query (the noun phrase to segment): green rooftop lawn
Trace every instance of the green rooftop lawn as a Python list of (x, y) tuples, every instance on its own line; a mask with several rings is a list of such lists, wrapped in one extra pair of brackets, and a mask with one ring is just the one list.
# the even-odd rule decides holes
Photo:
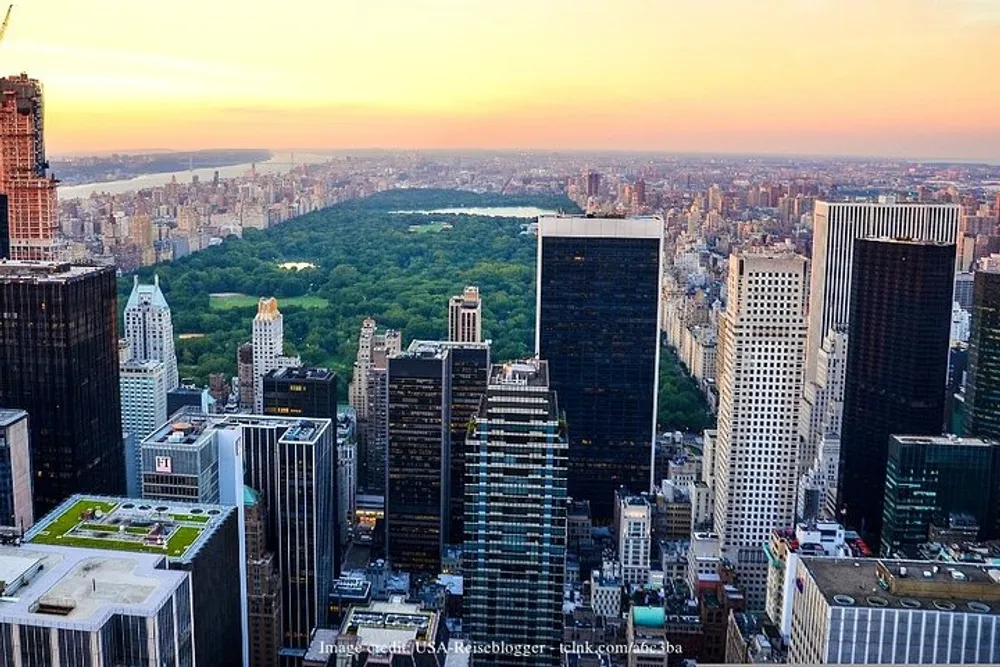
[[(181, 556), (201, 534), (203, 528), (192, 526), (177, 526), (167, 540), (166, 548), (139, 541), (135, 542), (122, 540), (115, 537), (119, 530), (118, 526), (83, 522), (80, 516), (87, 510), (98, 509), (107, 514), (116, 508), (116, 503), (92, 500), (83, 500), (75, 504), (49, 524), (46, 529), (34, 537), (32, 542), (76, 547), (119, 550), (123, 551), (172, 555)], [(210, 518), (206, 516), (177, 514), (171, 516), (175, 521), (199, 523), (206, 523)], [(79, 525), (88, 530), (106, 533), (107, 537), (97, 537), (73, 535), (67, 534)], [(143, 536), (149, 533), (152, 528), (132, 526), (127, 526), (125, 532), (132, 535)]]

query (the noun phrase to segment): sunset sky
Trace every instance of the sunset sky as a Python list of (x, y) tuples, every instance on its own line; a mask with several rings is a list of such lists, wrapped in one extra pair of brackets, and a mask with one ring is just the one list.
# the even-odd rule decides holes
[(44, 83), (49, 154), (152, 148), (264, 147), (269, 148), (485, 148), (590, 149), (891, 155), (1000, 159), (1000, 0), (276, 0), (20, 0), (0, 51), (2, 73), (27, 72)]

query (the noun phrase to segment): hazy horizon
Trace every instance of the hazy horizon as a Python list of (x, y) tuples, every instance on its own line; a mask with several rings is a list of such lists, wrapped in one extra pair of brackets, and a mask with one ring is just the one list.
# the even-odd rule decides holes
[(241, 0), (177, 0), (156, 6), (100, 0), (68, 4), (60, 0), (36, 0), (15, 7), (2, 49), (4, 74), (27, 72), (46, 86), (46, 142), (50, 153), (140, 152), (143, 146), (171, 146), (175, 150), (284, 146), (294, 150), (362, 150), (362, 146), (391, 150), (469, 149), (579, 151), (883, 156), (907, 159), (1000, 160), (1000, 86), (992, 84), (1000, 57), (1000, 3), (981, 0), (720, 0), (710, 9), (696, 0), (552, 3), (436, 0), (335, 1), (286, 0), (280, 11), (248, 12)]

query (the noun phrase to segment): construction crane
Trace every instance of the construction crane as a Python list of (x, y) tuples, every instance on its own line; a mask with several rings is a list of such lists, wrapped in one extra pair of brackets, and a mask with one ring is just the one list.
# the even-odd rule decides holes
[(0, 24), (0, 42), (2, 42), (4, 36), (7, 30), (12, 10), (14, 5), (12, 3), (8, 8), (2, 24)]

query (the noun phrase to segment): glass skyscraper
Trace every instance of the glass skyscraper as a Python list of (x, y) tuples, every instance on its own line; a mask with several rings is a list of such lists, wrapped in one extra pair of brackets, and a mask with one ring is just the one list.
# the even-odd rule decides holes
[(116, 283), (114, 267), (73, 266), (65, 263), (0, 260), (0, 407), (25, 410), (29, 414), (34, 493), (35, 516), (42, 516), (73, 493), (84, 492), (117, 495), (125, 494), (125, 465), (120, 408)]
[(450, 350), (440, 343), (416, 341), (405, 352), (388, 360), (388, 475), (385, 511), (388, 554), (392, 566), (403, 571), (435, 573), (440, 572), (442, 547), (448, 541), (449, 509), (451, 367)]
[(944, 417), (944, 392), (948, 360), (955, 253), (954, 244), (883, 239), (857, 239), (854, 248), (848, 354), (846, 372), (838, 492), (838, 500), (846, 525), (856, 528), (872, 543), (879, 543), (890, 434), (940, 435)]
[(623, 485), (636, 492), (649, 490), (656, 419), (660, 330), (659, 322), (663, 221), (657, 217), (627, 219), (553, 216), (539, 217), (536, 310), (536, 354), (548, 362), (551, 388), (557, 393), (566, 413), (570, 440), (569, 493), (574, 499), (590, 501), (595, 521), (606, 523), (612, 518), (615, 490)]
[(975, 274), (973, 289), (973, 303), (965, 402), (965, 433), (971, 436), (1000, 439), (1000, 272), (980, 271)]
[(565, 573), (567, 529), (567, 441), (555, 393), (549, 387), (547, 362), (531, 360), (494, 366), (486, 394), (466, 441), (466, 473), (465, 544), (463, 556), (464, 606), (463, 628), (474, 643), (502, 642), (542, 646), (542, 654), (519, 657), (497, 653), (476, 654), (477, 665), (560, 665), (563, 618), (562, 602)]
[(928, 541), (928, 530), (933, 520), (944, 526), (949, 514), (966, 513), (975, 518), (983, 530), (996, 523), (996, 510), (993, 500), (1000, 477), (1000, 444), (978, 439), (968, 439), (945, 436), (934, 437), (893, 435), (889, 444), (881, 544), (882, 557), (896, 557), (896, 553), (918, 545)]

